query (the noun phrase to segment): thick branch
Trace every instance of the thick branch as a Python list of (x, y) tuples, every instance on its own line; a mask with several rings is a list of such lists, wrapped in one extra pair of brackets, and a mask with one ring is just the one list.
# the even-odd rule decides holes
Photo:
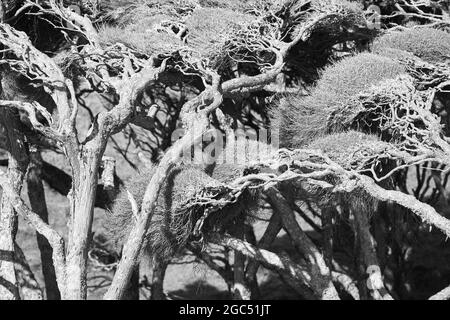
[(35, 213), (30, 210), (19, 196), (9, 184), (4, 174), (0, 174), (0, 184), (15, 210), (38, 232), (46, 238), (52, 247), (53, 251), (53, 260), (55, 267), (56, 275), (59, 289), (63, 297), (65, 293), (66, 272), (64, 240), (58, 233), (47, 224)]
[(210, 89), (214, 92), (214, 99), (210, 105), (199, 113), (193, 114), (183, 121), (188, 125), (188, 130), (184, 137), (176, 142), (166, 153), (161, 160), (153, 175), (145, 192), (142, 204), (142, 209), (123, 249), (122, 258), (111, 286), (105, 295), (105, 299), (120, 299), (130, 278), (132, 270), (138, 259), (156, 204), (159, 193), (170, 171), (176, 163), (178, 163), (186, 150), (200, 141), (209, 124), (208, 118), (208, 114), (218, 108), (222, 102), (222, 95), (216, 86)]
[(431, 206), (418, 200), (412, 195), (405, 194), (399, 191), (391, 190), (386, 190), (379, 186), (370, 178), (366, 176), (359, 175), (358, 177), (357, 184), (375, 198), (381, 201), (388, 201), (399, 205), (409, 210), (421, 218), (423, 222), (427, 223), (439, 229), (448, 237), (450, 237), (450, 220), (441, 215)]

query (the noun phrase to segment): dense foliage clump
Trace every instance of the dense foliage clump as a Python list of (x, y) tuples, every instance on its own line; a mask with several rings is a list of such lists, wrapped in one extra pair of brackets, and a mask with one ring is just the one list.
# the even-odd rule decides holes
[[(190, 216), (191, 212), (186, 212), (183, 207), (189, 200), (205, 188), (218, 186), (219, 184), (199, 169), (194, 167), (186, 167), (182, 166), (171, 171), (170, 175), (161, 192), (158, 201), (147, 235), (148, 250), (156, 257), (162, 260), (170, 259), (185, 245), (192, 231), (194, 218)], [(132, 201), (141, 206), (147, 186), (154, 173), (154, 169), (147, 169), (129, 181), (126, 188), (121, 191), (111, 208), (110, 219), (108, 219), (106, 227), (116, 243), (118, 250), (124, 243), (136, 219), (132, 207)]]
[(450, 58), (450, 33), (432, 28), (426, 27), (424, 28), (416, 28), (400, 31), (390, 32), (376, 39), (373, 45), (373, 50), (379, 51), (387, 48), (401, 50), (413, 54), (427, 62), (432, 63), (447, 63)]
[(307, 144), (317, 137), (329, 132), (345, 129), (340, 126), (341, 123), (333, 123), (329, 121), (331, 115), (345, 109), (357, 108), (357, 104), (352, 106), (352, 98), (367, 89), (376, 86), (384, 80), (394, 78), (406, 72), (405, 68), (399, 63), (391, 59), (373, 54), (363, 53), (342, 60), (328, 67), (322, 72), (322, 76), (315, 86), (311, 89), (311, 93), (307, 96), (301, 96), (293, 94), (287, 96), (281, 100), (280, 105), (272, 110), (272, 131), (280, 133), (280, 138), (286, 146), (297, 147)]

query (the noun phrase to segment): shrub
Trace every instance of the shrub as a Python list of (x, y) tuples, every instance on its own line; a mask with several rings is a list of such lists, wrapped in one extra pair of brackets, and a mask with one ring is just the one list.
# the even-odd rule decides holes
[[(148, 249), (152, 255), (164, 260), (169, 259), (183, 248), (192, 233), (195, 223), (203, 213), (204, 207), (195, 203), (196, 196), (206, 195), (220, 198), (223, 193), (226, 201), (230, 201), (226, 184), (249, 173), (247, 169), (251, 163), (271, 158), (277, 152), (270, 146), (257, 141), (250, 140), (245, 145), (228, 143), (223, 152), (219, 156), (216, 164), (210, 168), (206, 168), (202, 165), (181, 165), (171, 171), (160, 193), (148, 233)], [(105, 227), (118, 250), (125, 242), (134, 222), (132, 210), (128, 195), (129, 191), (139, 207), (142, 203), (145, 191), (156, 169), (152, 168), (143, 171), (131, 179), (125, 188), (121, 190), (112, 206)], [(208, 231), (220, 229), (232, 229), (235, 223), (235, 218), (257, 208), (258, 192), (250, 192), (244, 191), (241, 196), (240, 201), (234, 200), (223, 208), (209, 215), (204, 224), (204, 230)], [(225, 154), (234, 158), (235, 159), (224, 158)], [(236, 162), (238, 156), (241, 161)], [(210, 174), (205, 173), (205, 168)]]
[(379, 155), (387, 146), (387, 144), (381, 141), (377, 136), (355, 131), (349, 131), (347, 132), (337, 133), (318, 138), (306, 147), (309, 149), (318, 149), (328, 156), (329, 158), (348, 170), (362, 169), (367, 162)]
[(450, 59), (450, 34), (444, 31), (431, 28), (416, 28), (403, 31), (391, 32), (379, 37), (373, 44), (371, 49), (375, 52), (379, 52), (387, 48), (395, 49), (409, 52), (430, 63), (444, 63)]
[(386, 79), (391, 79), (405, 72), (405, 69), (397, 62), (385, 57), (368, 53), (362, 53), (345, 59), (325, 69), (320, 80), (319, 80), (315, 89), (316, 94), (320, 94), (324, 99), (330, 103), (337, 100), (340, 103), (344, 103), (350, 98), (356, 94)]
[[(189, 59), (193, 54), (195, 62), (199, 57), (208, 59), (213, 68), (216, 68), (228, 58), (229, 51), (224, 48), (237, 31), (243, 28), (247, 22), (251, 21), (253, 17), (237, 11), (224, 8), (200, 7), (190, 8), (181, 14), (169, 6), (166, 9), (166, 1), (159, 3), (152, 1), (144, 2), (126, 8), (120, 8), (122, 14), (116, 19), (115, 24), (104, 26), (100, 32), (101, 40), (105, 46), (119, 42), (135, 50), (149, 55), (156, 54), (170, 54), (180, 50)], [(185, 27), (186, 34), (175, 35)]]
[(353, 44), (358, 46), (375, 36), (375, 30), (368, 28), (367, 22), (361, 5), (350, 1), (317, 0), (315, 1), (287, 1), (283, 3), (294, 3), (288, 10), (284, 10), (283, 19), (286, 23), (286, 31), (291, 39), (296, 36), (312, 20), (325, 13), (333, 13), (322, 19), (314, 25), (308, 34), (308, 40), (299, 44), (293, 49), (286, 62), (286, 75), (295, 79), (298, 79), (307, 84), (311, 84), (319, 78), (318, 71), (328, 64), (336, 57), (342, 55), (335, 50), (337, 44), (344, 44), (350, 51)]
[(326, 132), (326, 128), (328, 115), (324, 106), (317, 107), (315, 103), (319, 104), (319, 101), (315, 100), (314, 96), (303, 97), (292, 94), (281, 99), (276, 107), (272, 107), (269, 112), (271, 120), (271, 129), (272, 135), (278, 134), (281, 147), (295, 148), (303, 146), (316, 137)]
[(271, 128), (273, 132), (279, 131), (281, 146), (297, 148), (309, 143), (314, 139), (329, 132), (341, 131), (346, 129), (341, 122), (330, 123), (329, 119), (331, 115), (346, 108), (351, 108), (352, 98), (359, 93), (370, 88), (387, 79), (392, 79), (401, 74), (405, 73), (404, 67), (392, 59), (369, 53), (362, 53), (342, 60), (328, 67), (322, 72), (322, 76), (309, 96), (304, 97), (293, 94), (287, 96), (280, 100), (279, 106), (271, 109)]
[(113, 45), (117, 43), (120, 43), (140, 53), (149, 55), (158, 54), (169, 54), (175, 51), (181, 43), (175, 36), (166, 33), (149, 30), (148, 32), (136, 31), (135, 26), (122, 28), (115, 26), (108, 26), (100, 29), (101, 44), (105, 46)]
[[(158, 29), (161, 24), (172, 19), (171, 15), (161, 14), (156, 14), (144, 8), (139, 7), (139, 9), (132, 10), (129, 14), (123, 15), (121, 24), (105, 26), (99, 30), (101, 44), (105, 46), (113, 45), (116, 43), (121, 43), (128, 47), (141, 53), (150, 55), (157, 54), (169, 54), (177, 50), (182, 44), (181, 40), (172, 34)], [(141, 14), (145, 13), (152, 14), (149, 16)], [(137, 15), (132, 15), (134, 13)]]
[(232, 39), (237, 36), (237, 32), (243, 29), (247, 23), (251, 22), (252, 16), (237, 12), (232, 10), (219, 8), (197, 8), (186, 20), (187, 34), (186, 41), (188, 46), (192, 49), (194, 53), (208, 59), (209, 63), (212, 68), (217, 68), (229, 60), (230, 50), (226, 47)]
[[(236, 222), (246, 218), (246, 213), (256, 207), (256, 194), (245, 191), (235, 200), (229, 198), (229, 189), (218, 181), (206, 174), (201, 166), (181, 165), (171, 171), (160, 192), (147, 235), (147, 249), (152, 256), (164, 261), (170, 260), (185, 247), (189, 240), (197, 240), (192, 237), (196, 223), (205, 213), (205, 205), (200, 203), (207, 198), (216, 199), (223, 205), (222, 209), (208, 213), (201, 229), (202, 233), (217, 230), (233, 230)], [(129, 199), (128, 192), (132, 194), (138, 206), (142, 204), (145, 191), (154, 173), (155, 168), (145, 170), (131, 179), (125, 188), (121, 190), (112, 206), (105, 224), (105, 228), (114, 245), (115, 249), (119, 251), (121, 247), (125, 242), (134, 224), (134, 219), (131, 205)], [(213, 174), (214, 177), (227, 181), (243, 174), (237, 166), (225, 167), (218, 165), (220, 173)]]
[[(319, 21), (311, 31), (311, 36), (309, 42), (314, 46), (320, 46), (320, 43), (327, 42), (340, 42), (338, 39), (343, 37), (348, 30), (350, 32), (355, 30), (355, 28), (368, 30), (361, 5), (350, 1), (320, 0), (315, 0), (307, 4), (301, 1), (291, 1), (292, 4), (290, 10), (290, 16), (296, 16), (300, 12), (305, 10), (306, 5), (310, 5), (310, 11), (313, 18), (325, 13), (335, 13)], [(293, 33), (294, 37), (303, 27), (303, 24), (296, 23)]]
[(260, 3), (266, 1), (250, 0), (231, 0), (227, 1), (215, 0), (199, 0), (198, 4), (199, 3), (201, 7), (206, 8), (218, 8), (227, 9), (239, 12), (243, 12), (247, 11)]
[(194, 4), (189, 1), (179, 0), (109, 0), (111, 1), (101, 3), (103, 10), (106, 14), (106, 20), (110, 23), (121, 25), (134, 24), (142, 22), (144, 20), (152, 20), (153, 16), (164, 15), (168, 15), (172, 17), (177, 17), (184, 9), (191, 10), (194, 8)]
[(361, 4), (345, 0), (313, 0), (311, 3), (311, 9), (318, 14), (332, 12), (337, 14), (332, 15), (316, 26), (316, 28), (321, 29), (323, 28), (335, 31), (342, 34), (342, 28), (349, 28), (353, 29), (356, 27), (361, 27), (366, 28), (366, 22), (364, 18), (363, 7)]
[[(218, 186), (219, 184), (202, 171), (193, 167), (181, 166), (172, 170), (163, 187), (160, 192), (154, 214), (151, 221), (147, 236), (148, 249), (152, 255), (164, 260), (171, 258), (175, 254), (185, 245), (191, 233), (193, 219), (190, 212), (186, 212), (183, 207), (184, 204), (198, 193), (204, 188)], [(126, 188), (121, 191), (111, 207), (110, 214), (105, 226), (118, 249), (125, 242), (131, 229), (134, 224), (134, 220), (130, 202), (128, 198), (127, 190), (132, 194), (137, 204), (141, 206), (145, 191), (154, 173), (154, 169), (147, 169), (136, 176), (128, 183)]]

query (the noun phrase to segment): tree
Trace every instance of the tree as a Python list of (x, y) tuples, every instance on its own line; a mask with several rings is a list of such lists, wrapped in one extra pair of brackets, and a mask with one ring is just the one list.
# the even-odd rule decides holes
[[(450, 221), (428, 202), (407, 190), (407, 171), (426, 163), (431, 164), (418, 179), (435, 179), (434, 192), (446, 197), (445, 184), (435, 169), (448, 167), (450, 147), (446, 133), (444, 112), (450, 73), (443, 56), (435, 55), (448, 47), (448, 8), (438, 7), (430, 14), (416, 1), (397, 1), (392, 13), (380, 16), (384, 30), (376, 30), (367, 20), (362, 6), (353, 2), (324, 0), (298, 1), (274, 1), (256, 0), (227, 2), (184, 0), (143, 0), (132, 3), (91, 1), (74, 6), (70, 1), (30, 1), (9, 6), (0, 25), (0, 42), (3, 46), (1, 111), (3, 147), (8, 153), (8, 171), (0, 175), (3, 192), (0, 235), (5, 253), (13, 253), (18, 213), (38, 231), (47, 287), (56, 282), (61, 299), (87, 299), (87, 263), (91, 259), (93, 208), (100, 203), (112, 210), (110, 228), (120, 244), (120, 258), (104, 299), (121, 299), (130, 292), (129, 283), (145, 250), (157, 261), (152, 293), (160, 298), (165, 269), (173, 256), (189, 250), (224, 278), (236, 298), (245, 299), (258, 295), (257, 271), (260, 265), (275, 272), (301, 296), (313, 299), (339, 299), (347, 295), (355, 298), (388, 299), (402, 297), (400, 276), (387, 285), (383, 276), (384, 268), (402, 272), (388, 262), (392, 255), (384, 252), (391, 217), (382, 207), (402, 208), (449, 237)], [(38, 172), (28, 171), (31, 210), (21, 197), (21, 188), (31, 157), (34, 167), (39, 156), (35, 149), (62, 153), (70, 168), (68, 200), (70, 204), (67, 240), (47, 223), (45, 206), (32, 198), (43, 191)], [(133, 142), (148, 170), (119, 191), (113, 160), (104, 153), (113, 144), (131, 167), (137, 167), (113, 137), (121, 133)], [(14, 264), (1, 262), (0, 279), (4, 279), (2, 298), (20, 298)], [(259, 130), (271, 125), (272, 146), (238, 137), (232, 131), (249, 127)], [(285, 230), (299, 259), (269, 251), (281, 228)], [(254, 238), (251, 218), (266, 203), (272, 214), (261, 239)], [(39, 36), (15, 19), (29, 16), (37, 28), (49, 28), (48, 36), (61, 46), (48, 49)], [(211, 253), (211, 244), (234, 252), (232, 262)], [(320, 241), (315, 241), (298, 222), (298, 216), (319, 231)], [(349, 251), (354, 267), (338, 258), (338, 250)], [(227, 144), (212, 155), (210, 148), (219, 144), (224, 132)], [(411, 43), (411, 34), (422, 36), (424, 43)], [(355, 248), (340, 242), (353, 236)], [(337, 223), (337, 218), (351, 222), (349, 228)], [(213, 161), (191, 164), (199, 157)], [(181, 88), (178, 95), (168, 94), (174, 87)], [(278, 138), (283, 149), (272, 147)], [(47, 242), (51, 247), (52, 262), (49, 261)], [(96, 101), (108, 101), (100, 110)], [(391, 27), (401, 15), (401, 24)], [(408, 28), (412, 20), (418, 25)]]

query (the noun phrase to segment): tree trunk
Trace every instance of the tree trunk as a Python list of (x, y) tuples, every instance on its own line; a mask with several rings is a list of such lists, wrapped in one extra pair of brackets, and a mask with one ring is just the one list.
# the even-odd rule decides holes
[(2, 194), (2, 198), (0, 208), (0, 286), (0, 300), (16, 300), (20, 299), (17, 281), (14, 266), (14, 245), (16, 217), (13, 209), (10, 205), (8, 200), (5, 194)]
[(85, 300), (87, 297), (87, 284), (86, 280), (87, 268), (87, 254), (89, 246), (93, 216), (93, 211), (95, 202), (100, 162), (103, 152), (98, 150), (96, 152), (92, 149), (84, 152), (80, 159), (78, 172), (74, 171), (74, 177), (73, 186), (69, 198), (71, 205), (70, 229), (67, 259), (67, 286), (68, 294), (67, 298), (71, 300)]
[[(0, 253), (11, 258), (6, 260), (0, 260), (0, 299), (13, 300), (20, 299), (16, 275), (14, 265), (14, 251), (15, 237), (17, 229), (17, 216), (6, 195), (2, 195), (0, 210)], [(3, 107), (0, 111), (0, 120), (7, 137), (7, 147), (9, 152), (8, 173), (8, 179), (15, 193), (20, 194), (22, 183), (28, 164), (28, 160), (27, 149), (24, 142), (23, 136), (18, 129), (19, 124), (11, 110)]]

